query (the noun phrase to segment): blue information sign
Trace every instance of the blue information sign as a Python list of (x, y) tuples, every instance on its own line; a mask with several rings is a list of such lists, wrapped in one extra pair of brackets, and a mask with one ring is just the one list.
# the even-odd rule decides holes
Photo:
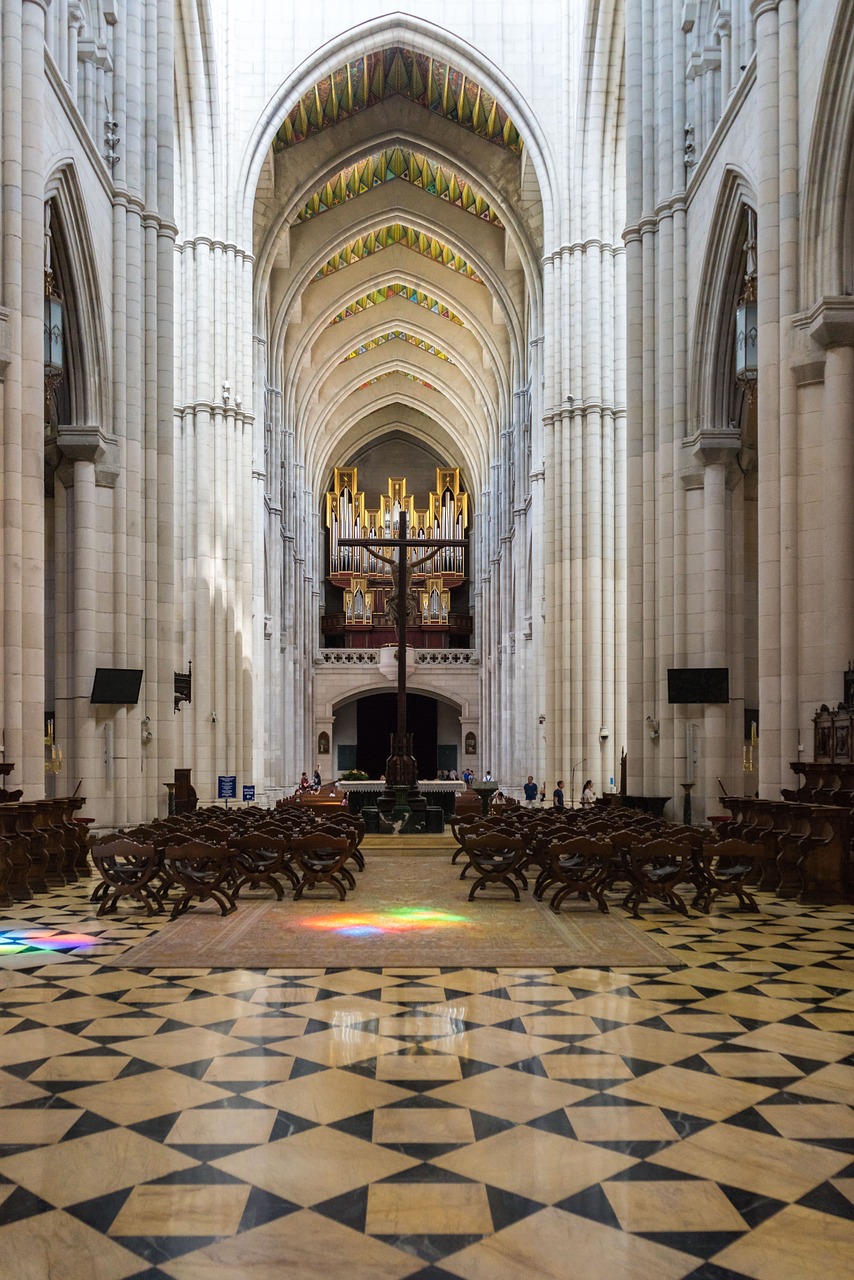
[(236, 776), (219, 775), (218, 780), (218, 799), (223, 799), (227, 800), (236, 798)]
[(243, 802), (251, 802), (255, 800), (255, 785), (244, 785), (242, 789)]

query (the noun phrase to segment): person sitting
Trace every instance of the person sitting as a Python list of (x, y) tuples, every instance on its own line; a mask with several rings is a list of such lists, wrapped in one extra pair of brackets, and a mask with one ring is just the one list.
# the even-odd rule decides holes
[(298, 789), (300, 793), (308, 791), (312, 788), (307, 774), (304, 770), (299, 781)]
[(458, 773), (456, 769), (451, 769), (448, 773), (448, 780), (454, 781), (458, 781), (459, 777)]
[(319, 764), (315, 768), (312, 781), (312, 786), (314, 790), (318, 790), (321, 785), (321, 776)]
[(489, 783), (494, 782), (494, 778), (493, 777), (490, 769), (487, 769), (482, 781)]

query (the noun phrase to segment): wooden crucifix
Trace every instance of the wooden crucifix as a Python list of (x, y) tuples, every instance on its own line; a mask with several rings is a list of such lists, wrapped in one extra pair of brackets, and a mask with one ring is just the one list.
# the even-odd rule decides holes
[[(398, 666), (397, 689), (397, 730), (392, 742), (392, 753), (387, 762), (386, 775), (387, 789), (404, 785), (414, 788), (417, 783), (417, 770), (407, 729), (406, 704), (406, 629), (407, 617), (406, 600), (411, 573), (432, 560), (443, 548), (466, 546), (466, 539), (442, 539), (408, 538), (407, 533), (408, 517), (406, 511), (400, 511), (397, 537), (390, 538), (339, 539), (339, 546), (364, 548), (374, 558), (397, 569), (397, 589), (395, 595), (397, 610), (397, 652)], [(421, 554), (407, 563), (408, 548), (413, 548)]]

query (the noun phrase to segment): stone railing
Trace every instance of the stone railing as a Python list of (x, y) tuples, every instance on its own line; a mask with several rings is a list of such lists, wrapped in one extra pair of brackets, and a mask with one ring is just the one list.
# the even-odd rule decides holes
[[(323, 667), (379, 666), (380, 649), (320, 649), (315, 656), (315, 665)], [(479, 664), (479, 653), (475, 650), (450, 649), (444, 650), (425, 649), (415, 651), (415, 666), (458, 666)]]

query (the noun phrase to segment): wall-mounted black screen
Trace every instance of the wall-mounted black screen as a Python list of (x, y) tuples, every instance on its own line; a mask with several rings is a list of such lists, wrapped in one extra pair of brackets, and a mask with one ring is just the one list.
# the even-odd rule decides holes
[(138, 702), (143, 673), (141, 669), (96, 668), (90, 704), (134, 704)]
[(692, 704), (715, 703), (729, 703), (729, 668), (676, 668), (668, 670), (668, 700), (670, 704), (688, 703)]

